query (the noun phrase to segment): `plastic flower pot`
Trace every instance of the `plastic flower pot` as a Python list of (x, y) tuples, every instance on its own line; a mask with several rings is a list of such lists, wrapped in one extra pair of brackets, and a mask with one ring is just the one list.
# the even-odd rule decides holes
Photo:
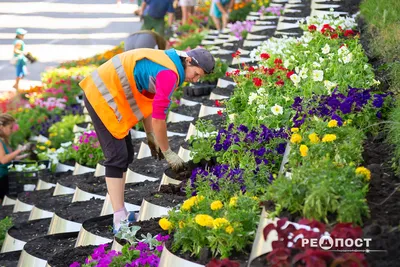
[(193, 121), (194, 119), (194, 117), (192, 117), (184, 115), (171, 111), (168, 113), (167, 122), (174, 122), (189, 121)]
[(75, 247), (81, 246), (94, 245), (98, 245), (107, 243), (112, 242), (112, 240), (108, 238), (103, 237), (90, 232), (87, 228), (87, 224), (94, 221), (94, 222), (97, 221), (102, 218), (107, 217), (111, 217), (114, 215), (105, 215), (107, 216), (97, 217), (88, 220), (83, 223), (78, 235), (77, 241), (76, 242)]
[(259, 222), (255, 238), (253, 244), (249, 260), (249, 266), (254, 259), (262, 255), (272, 251), (272, 241), (277, 240), (277, 236), (276, 232), (271, 232), (268, 236), (267, 240), (264, 239), (263, 232), (263, 228), (270, 223), (274, 223), (278, 220), (276, 219), (272, 220), (267, 218), (267, 214), (264, 208), (263, 209), (260, 218), (260, 222)]
[(54, 214), (53, 212), (47, 211), (43, 209), (37, 208), (39, 207), (34, 206), (32, 209), (28, 220), (30, 221), (33, 220), (48, 218), (52, 218)]
[(14, 206), (13, 213), (19, 212), (23, 212), (30, 211), (32, 210), (34, 206), (23, 202), (21, 201), (17, 198), (16, 202)]
[(26, 242), (15, 238), (8, 234), (8, 231), (5, 235), (5, 236), (1, 249), (1, 253), (9, 252), (13, 251), (17, 251), (22, 250)]
[(159, 178), (151, 177), (147, 176), (134, 172), (128, 168), (126, 178), (126, 183), (134, 183), (146, 181), (146, 180), (151, 181), (155, 181), (159, 180)]
[(80, 231), (81, 227), (82, 224), (65, 219), (61, 217), (56, 214), (54, 214), (50, 223), (48, 234), (54, 234), (72, 232), (76, 232)]
[(173, 184), (177, 185), (181, 183), (182, 181), (175, 179), (174, 179), (170, 177), (164, 172), (164, 173), (161, 179), (159, 190), (160, 190), (161, 186), (164, 185)]
[(192, 159), (192, 157), (190, 155), (190, 150), (186, 149), (181, 146), (179, 149), (178, 154), (178, 156), (184, 160), (186, 162)]
[(233, 84), (231, 85), (236, 85), (236, 83), (234, 82), (229, 81), (222, 78), (219, 78), (217, 83), (217, 87), (219, 87), (226, 88), (227, 86)]
[(85, 201), (92, 199), (90, 198), (105, 199), (105, 196), (103, 196), (96, 194), (90, 193), (82, 190), (78, 187), (77, 187), (74, 193), (74, 195), (72, 199), (72, 202)]
[(203, 117), (209, 115), (218, 114), (218, 111), (222, 111), (226, 108), (216, 107), (205, 106), (203, 103), (200, 108), (199, 117)]
[(146, 133), (143, 131), (139, 131), (132, 129), (130, 131), (132, 139), (133, 138), (146, 138)]
[[(113, 214), (113, 209), (111, 204), (111, 200), (110, 199), (109, 194), (107, 194), (105, 199), (104, 202), (102, 210), (100, 216), (104, 216), (106, 215)], [(138, 211), (140, 210), (140, 206), (125, 202), (125, 206), (127, 210), (131, 212), (132, 211)]]
[(172, 210), (170, 209), (172, 208), (168, 208), (156, 205), (149, 202), (144, 199), (143, 198), (142, 204), (140, 208), (138, 219), (140, 221), (148, 220), (155, 217), (160, 217), (166, 215), (168, 215), (168, 211)]
[(73, 170), (73, 175), (77, 175), (86, 173), (90, 172), (94, 172), (96, 170), (93, 168), (84, 166), (76, 162), (75, 165), (74, 172)]
[(44, 181), (39, 178), (36, 186), (36, 190), (42, 190), (49, 189), (56, 186), (57, 185), (52, 183), (46, 182)]
[(73, 171), (75, 166), (65, 165), (67, 164), (58, 163), (56, 167), (56, 172), (66, 172), (70, 170)]
[(10, 198), (12, 197), (6, 195), (6, 197), (5, 195), (2, 202), (2, 206), (6, 206), (15, 205), (16, 201), (16, 199)]
[(211, 134), (215, 134), (218, 132), (207, 133), (209, 132), (204, 133), (200, 132), (197, 131), (195, 126), (191, 123), (189, 127), (189, 128), (185, 141), (189, 140), (192, 135), (198, 135), (205, 138), (206, 137), (207, 137)]
[(75, 189), (73, 188), (67, 187), (62, 185), (58, 183), (57, 183), (55, 188), (54, 191), (53, 196), (61, 195), (66, 194), (73, 194), (75, 193)]
[(97, 164), (95, 170), (94, 176), (97, 177), (106, 175), (105, 174), (105, 168), (102, 164), (98, 163)]
[(253, 33), (259, 31), (261, 31), (270, 29), (274, 29), (277, 27), (274, 25), (254, 25), (251, 30), (250, 32)]
[(198, 104), (201, 104), (201, 102), (197, 102), (185, 99), (185, 97), (183, 97), (180, 99), (180, 103), (181, 105), (194, 106)]
[(177, 256), (171, 252), (164, 246), (160, 259), (159, 267), (160, 266), (165, 266), (184, 267), (204, 267), (204, 265), (198, 264), (181, 258)]
[(291, 23), (279, 22), (277, 26), (277, 30), (282, 30), (295, 28), (299, 28), (299, 25), (296, 23)]

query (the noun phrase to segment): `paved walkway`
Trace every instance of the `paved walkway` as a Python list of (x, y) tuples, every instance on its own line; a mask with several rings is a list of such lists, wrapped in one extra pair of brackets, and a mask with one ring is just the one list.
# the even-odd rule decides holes
[(0, 4), (0, 92), (10, 91), (15, 81), (15, 67), (9, 63), (12, 54), (16, 28), (21, 27), (29, 31), (25, 37), (26, 49), (40, 61), (28, 66), (29, 75), (20, 84), (22, 89), (40, 83), (40, 74), (48, 67), (56, 66), (63, 61), (88, 57), (111, 48), (118, 44), (130, 34), (140, 29), (141, 24), (138, 17), (132, 13), (138, 6), (126, 0), (119, 7), (114, 0), (49, 0), (45, 1), (25, 0), (2, 0)]

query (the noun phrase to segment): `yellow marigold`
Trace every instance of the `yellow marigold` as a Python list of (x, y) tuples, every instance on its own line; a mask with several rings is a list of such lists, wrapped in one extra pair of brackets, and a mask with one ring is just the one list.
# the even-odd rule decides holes
[(291, 132), (293, 133), (297, 133), (299, 130), (300, 129), (296, 127), (292, 127), (294, 128), (291, 128)]
[(290, 142), (296, 144), (300, 143), (302, 141), (302, 137), (298, 134), (296, 133), (292, 135), (290, 141)]
[(307, 146), (305, 145), (301, 145), (299, 149), (300, 151), (300, 153), (302, 157), (306, 157), (308, 154), (308, 150), (309, 150)]
[(349, 124), (351, 124), (352, 120), (350, 119), (348, 120), (347, 120), (342, 124), (345, 126)]
[(39, 146), (38, 148), (41, 150), (45, 150), (47, 148), (44, 146)]
[(308, 137), (312, 144), (316, 144), (320, 142), (320, 140), (317, 134), (315, 133), (310, 133)]
[(164, 230), (168, 230), (172, 228), (172, 223), (165, 218), (163, 218), (159, 220), (159, 223), (160, 227)]
[(182, 221), (179, 221), (179, 228), (182, 229), (185, 225), (186, 224)]
[(256, 201), (259, 201), (259, 198), (255, 196), (253, 196), (252, 199)]
[(356, 168), (356, 172), (355, 170), (356, 174), (358, 174), (363, 175), (366, 179), (368, 182), (371, 178), (371, 174), (370, 170), (364, 167), (360, 167)]
[(53, 152), (56, 152), (56, 149), (55, 148), (51, 148), (52, 153)]
[(211, 209), (214, 210), (218, 210), (222, 208), (223, 207), (223, 203), (221, 201), (217, 200), (217, 201), (212, 202), (210, 206)]
[(209, 227), (212, 228), (213, 226), (213, 222), (214, 220), (212, 216), (201, 214), (197, 214), (195, 218), (195, 222), (201, 226)]
[(51, 141), (49, 140), (45, 142), (45, 145), (50, 146), (51, 145)]
[(337, 139), (337, 138), (335, 134), (327, 134), (322, 138), (322, 142), (331, 142)]
[(204, 196), (200, 195), (198, 195), (196, 199), (197, 201), (198, 202), (199, 202), (205, 199)]
[(229, 221), (227, 219), (223, 218), (216, 218), (215, 220), (214, 218), (213, 225), (214, 229), (220, 228), (225, 225), (228, 225), (229, 223)]
[(184, 203), (182, 205), (181, 209), (187, 211), (189, 210), (195, 205), (197, 198), (195, 195), (194, 197), (192, 197), (184, 201)]
[(338, 125), (338, 121), (336, 120), (330, 120), (328, 123), (328, 127), (331, 128), (337, 127)]
[(236, 206), (238, 197), (233, 197), (230, 199), (229, 206), (231, 207), (235, 207)]
[(233, 231), (234, 233), (234, 228), (233, 227), (229, 225), (229, 226), (226, 227), (225, 230), (226, 233), (231, 234)]

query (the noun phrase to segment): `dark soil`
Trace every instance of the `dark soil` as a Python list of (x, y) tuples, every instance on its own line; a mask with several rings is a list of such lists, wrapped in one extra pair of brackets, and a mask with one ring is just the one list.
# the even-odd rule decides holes
[[(170, 136), (172, 137), (168, 137), (169, 145), (172, 151), (176, 152), (176, 153), (178, 152), (180, 147), (185, 141), (185, 136)], [(144, 143), (147, 144), (147, 140), (145, 140)], [(190, 124), (190, 122), (186, 122), (188, 123), (189, 126)], [(170, 130), (169, 127), (168, 130)], [(187, 130), (186, 131), (187, 133)]]
[[(89, 246), (82, 246), (75, 248), (68, 248), (65, 250), (61, 252), (57, 253), (49, 258), (48, 263), (51, 267), (64, 267), (68, 266), (74, 262), (84, 263), (87, 257), (93, 253), (93, 251), (99, 246), (95, 246), (91, 245)], [(108, 243), (108, 248), (111, 248), (111, 243)]]
[(87, 231), (93, 234), (106, 238), (112, 239), (115, 237), (114, 236), (112, 232), (113, 224), (113, 214), (112, 214), (104, 216), (98, 217), (97, 217), (86, 220), (83, 224), (83, 228)]
[(276, 28), (270, 28), (272, 29), (268, 29), (257, 31), (252, 32), (252, 34), (260, 35), (270, 38), (268, 37), (272, 37), (274, 35)]
[(14, 251), (12, 252), (0, 253), (0, 266), (5, 267), (17, 267), (21, 251)]
[(23, 192), (19, 194), (18, 195), (18, 200), (22, 201), (24, 203), (32, 205), (36, 205), (40, 201), (43, 199), (45, 199), (49, 198), (53, 196), (54, 188), (50, 188), (50, 189), (35, 191), (27, 192)]
[(71, 176), (73, 172), (72, 171), (68, 171), (66, 172), (54, 173), (50, 173), (46, 175), (44, 175), (38, 178), (45, 182), (56, 184), (58, 180), (64, 178), (68, 176)]
[(49, 259), (51, 256), (64, 250), (74, 248), (77, 238), (79, 232), (75, 232), (71, 233), (65, 233), (45, 236), (37, 238), (29, 242), (24, 246), (24, 250), (28, 253), (35, 257), (45, 260)]
[(215, 88), (215, 84), (209, 84), (203, 83), (205, 84), (196, 84), (189, 86), (183, 88), (184, 97), (185, 96), (204, 96), (209, 95), (212, 89)]
[(97, 177), (92, 176), (83, 181), (79, 182), (77, 185), (78, 188), (86, 192), (103, 196), (106, 196), (107, 192), (107, 187), (105, 179), (105, 176), (101, 176)]
[(190, 178), (192, 172), (195, 168), (205, 166), (206, 163), (205, 162), (195, 163), (191, 160), (186, 163), (185, 164), (184, 169), (178, 172), (174, 171), (170, 168), (168, 168), (165, 170), (165, 174), (169, 177), (177, 180), (184, 181)]
[(9, 217), (12, 219), (13, 223), (14, 224), (26, 222), (28, 221), (30, 215), (30, 211), (25, 211), (27, 212), (23, 212), (11, 213)]
[(27, 242), (33, 239), (38, 237), (47, 235), (48, 229), (50, 225), (51, 219), (52, 218), (45, 218), (47, 219), (42, 219), (16, 224), (11, 228), (9, 229), (8, 234), (13, 238)]
[(147, 176), (155, 178), (161, 178), (164, 171), (168, 166), (168, 163), (164, 160), (159, 161), (150, 157), (140, 159), (136, 159), (133, 163), (129, 165), (129, 169), (133, 171), (134, 172)]
[[(220, 104), (220, 106), (217, 106), (216, 101), (216, 100), (209, 100), (211, 99), (207, 100), (202, 103), (204, 106), (213, 107), (217, 107), (224, 108), (224, 106)], [(222, 100), (217, 100), (219, 101), (220, 101)]]
[(0, 206), (0, 220), (1, 220), (8, 216), (9, 218), (12, 213), (14, 208), (14, 205), (9, 205), (7, 206)]
[(175, 108), (170, 110), (171, 111), (179, 114), (196, 118), (199, 114), (199, 113), (201, 106), (199, 103), (198, 105), (190, 106), (185, 105), (181, 105)]
[(226, 88), (216, 87), (212, 92), (215, 94), (225, 96), (231, 96), (233, 94), (233, 90), (234, 86), (232, 85), (231, 87), (231, 85)]
[(128, 203), (136, 205), (141, 205), (143, 199), (151, 195), (154, 191), (158, 190), (160, 183), (159, 181), (153, 181), (155, 182), (147, 181), (143, 181), (145, 182), (126, 184), (125, 187), (125, 201)]
[(190, 146), (188, 141), (185, 141), (185, 142), (181, 144), (181, 147), (187, 150), (190, 150)]
[(370, 136), (364, 145), (364, 151), (363, 155), (366, 167), (371, 171), (370, 187), (367, 196), (367, 200), (370, 211), (370, 217), (365, 222), (364, 229), (364, 236), (372, 239), (370, 249), (385, 250), (388, 252), (379, 252), (366, 254), (367, 260), (370, 266), (398, 266), (398, 260), (400, 248), (400, 230), (398, 227), (400, 219), (400, 189), (399, 191), (400, 179), (394, 173), (390, 165), (391, 156), (390, 152), (392, 151), (390, 145), (384, 142), (384, 136), (381, 134), (374, 138)]
[(226, 118), (217, 114), (213, 114), (209, 115), (199, 118), (191, 123), (195, 125), (197, 120), (201, 119), (202, 120), (210, 120), (214, 123), (212, 123), (216, 128), (217, 130), (223, 128), (224, 124), (225, 122), (226, 124)]
[(154, 193), (149, 196), (145, 197), (146, 201), (155, 205), (161, 206), (164, 207), (173, 207), (180, 203), (182, 203), (186, 198), (186, 194), (182, 192), (179, 185), (162, 185), (160, 189), (160, 191), (152, 192)]
[(75, 189), (78, 183), (86, 181), (89, 178), (94, 176), (94, 172), (89, 172), (91, 173), (87, 173), (78, 175), (73, 175), (62, 178), (58, 180), (58, 183), (66, 187), (73, 188)]
[(51, 212), (54, 212), (60, 208), (60, 206), (62, 206), (71, 203), (73, 195), (60, 195), (58, 196), (53, 196), (46, 198), (40, 199), (35, 205), (35, 207)]
[(83, 223), (86, 220), (100, 215), (104, 202), (104, 200), (93, 198), (87, 201), (80, 201), (66, 204), (61, 207), (55, 212), (57, 216), (67, 220), (79, 223)]
[[(200, 264), (205, 265), (211, 261), (213, 257), (212, 256), (211, 251), (207, 248), (203, 248), (200, 254), (199, 258), (197, 258), (192, 256), (191, 257), (189, 252), (184, 253), (178, 252), (180, 251), (174, 252), (172, 250), (172, 244), (173, 238), (170, 238), (165, 244), (168, 250), (175, 254), (177, 256), (183, 259)], [(246, 250), (248, 251), (248, 254), (242, 253), (237, 253), (233, 252), (232, 255), (234, 256), (229, 257), (229, 260), (233, 261), (237, 261), (240, 265), (240, 267), (244, 267), (247, 266), (248, 259), (250, 255), (251, 247), (250, 245)]]
[[(311, 11), (311, 4), (309, 3), (303, 3), (306, 5), (302, 6), (297, 6), (289, 9), (292, 10), (297, 10), (300, 12), (288, 12), (284, 13), (284, 16), (287, 17), (300, 17), (304, 18), (310, 15)], [(287, 9), (286, 7), (285, 10)]]
[(358, 12), (359, 11), (359, 7), (362, 0), (343, 0), (339, 2), (333, 2), (333, 4), (339, 4), (343, 7), (344, 11), (349, 12), (349, 14), (354, 14)]
[(181, 98), (184, 99), (191, 101), (198, 102), (199, 104), (203, 102), (204, 101), (209, 99), (209, 95), (205, 96), (186, 96), (186, 95)]
[(167, 123), (167, 130), (171, 132), (182, 133), (187, 133), (187, 132), (189, 128), (190, 122), (188, 121), (183, 121), (181, 122), (171, 122)]

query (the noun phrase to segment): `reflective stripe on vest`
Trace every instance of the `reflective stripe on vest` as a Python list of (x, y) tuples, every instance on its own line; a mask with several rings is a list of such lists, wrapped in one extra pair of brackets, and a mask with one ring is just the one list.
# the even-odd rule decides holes
[[(133, 113), (136, 116), (137, 120), (141, 120), (144, 117), (137, 104), (132, 92), (132, 90), (125, 72), (118, 55), (117, 55), (112, 58), (112, 62), (116, 72), (118, 76), (126, 98)], [(118, 121), (122, 121), (122, 116), (118, 109), (113, 97), (110, 92), (110, 91), (105, 85), (98, 73), (98, 70), (95, 70), (92, 74), (92, 79), (99, 91), (110, 107), (113, 109)]]

